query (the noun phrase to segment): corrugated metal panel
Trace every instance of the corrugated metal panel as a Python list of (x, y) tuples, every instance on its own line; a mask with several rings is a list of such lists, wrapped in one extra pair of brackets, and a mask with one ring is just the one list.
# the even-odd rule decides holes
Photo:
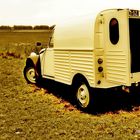
[(69, 55), (69, 51), (65, 51), (63, 50), (61, 51), (57, 50), (59, 51), (54, 51), (54, 62), (55, 76), (55, 80), (61, 82), (68, 84), (70, 83), (70, 70)]
[(93, 51), (89, 50), (90, 51), (86, 50), (88, 51), (71, 51), (71, 69), (72, 73), (79, 72), (85, 75), (87, 79), (91, 86), (93, 86), (95, 82), (95, 77), (94, 64), (93, 55)]
[(68, 84), (71, 84), (71, 79), (74, 74), (79, 73), (83, 74), (87, 79), (92, 86), (94, 85), (95, 75), (95, 73), (93, 67), (93, 51), (89, 50), (84, 51), (82, 50), (67, 50), (69, 51), (61, 50), (55, 50), (54, 56), (55, 58), (55, 80), (61, 82)]
[(126, 84), (127, 70), (127, 68), (126, 64), (127, 62), (126, 57), (127, 59), (126, 54), (122, 49), (122, 51), (120, 50), (113, 50), (115, 51), (111, 50), (113, 51), (108, 51), (106, 54), (106, 70), (107, 80), (113, 81), (119, 83)]

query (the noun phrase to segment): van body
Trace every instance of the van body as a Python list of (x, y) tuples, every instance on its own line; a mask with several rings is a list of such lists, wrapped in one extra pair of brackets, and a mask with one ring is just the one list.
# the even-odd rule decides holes
[(37, 61), (34, 61), (34, 59), (39, 58), (40, 66), (40, 75), (44, 78), (50, 79), (59, 82), (69, 85), (76, 85), (76, 93), (77, 99), (79, 103), (82, 108), (87, 108), (90, 102), (91, 94), (89, 88), (99, 88), (103, 89), (123, 86), (124, 87), (131, 87), (132, 84), (138, 84), (140, 81), (140, 65), (139, 61), (140, 57), (140, 40), (139, 36), (140, 32), (140, 11), (136, 10), (124, 9), (109, 9), (100, 12), (95, 19), (92, 15), (72, 20), (61, 25), (56, 26), (53, 37), (51, 38), (54, 44), (53, 47), (49, 47), (38, 55), (30, 56), (27, 61), (31, 60), (37, 68)]

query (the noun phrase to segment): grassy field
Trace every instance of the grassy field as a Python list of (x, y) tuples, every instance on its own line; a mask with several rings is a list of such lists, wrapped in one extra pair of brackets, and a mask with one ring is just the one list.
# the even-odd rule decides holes
[[(111, 97), (110, 95), (106, 97), (107, 101), (103, 104), (105, 98), (101, 96), (99, 100), (100, 108), (104, 107), (104, 111), (100, 111), (95, 114), (91, 112), (85, 113), (78, 110), (71, 104), (71, 99), (66, 96), (68, 90), (61, 90), (64, 88), (60, 86), (60, 90), (52, 90), (52, 94), (46, 87), (42, 87), (34, 85), (27, 84), (23, 76), (23, 70), (25, 63), (25, 58), (15, 58), (15, 56), (1, 55), (0, 58), (0, 140), (65, 140), (117, 140), (136, 140), (140, 139), (140, 116), (139, 99), (135, 97), (126, 95), (120, 97), (116, 96)], [(51, 85), (50, 89), (55, 89), (54, 85)], [(137, 105), (135, 104), (135, 100), (137, 101)]]
[(14, 57), (19, 58), (24, 58), (28, 56), (33, 50), (37, 50), (37, 43), (41, 43), (40, 48), (40, 49), (45, 47), (45, 48), (47, 47), (49, 43), (49, 39), (50, 35), (52, 32), (51, 30), (22, 30), (8, 31), (0, 30), (0, 54), (7, 55), (14, 55)]

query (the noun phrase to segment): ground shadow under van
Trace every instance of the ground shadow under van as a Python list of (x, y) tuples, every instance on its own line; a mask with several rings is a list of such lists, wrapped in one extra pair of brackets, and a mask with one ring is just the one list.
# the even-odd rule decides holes
[[(125, 92), (121, 90), (111, 89), (98, 90), (92, 89), (92, 92), (94, 95), (93, 101), (95, 101), (95, 106), (90, 108), (87, 112), (93, 114), (101, 114), (111, 112), (116, 113), (120, 110), (128, 111), (132, 111), (140, 106), (140, 88), (133, 88), (136, 90), (133, 90), (129, 93)], [(37, 85), (37, 86), (42, 88), (47, 89), (48, 92), (51, 93), (57, 97), (69, 102), (70, 103), (74, 106), (76, 107), (76, 103), (73, 92), (71, 86), (66, 85), (61, 83), (55, 82), (51, 80), (42, 79)]]

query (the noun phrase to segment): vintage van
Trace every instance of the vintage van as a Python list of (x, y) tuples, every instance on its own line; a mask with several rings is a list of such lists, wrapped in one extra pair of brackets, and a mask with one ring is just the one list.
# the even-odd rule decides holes
[[(91, 15), (85, 17), (73, 19), (60, 25), (56, 25), (53, 36), (50, 36), (50, 42), (54, 44), (52, 45), (45, 49), (41, 50), (39, 54), (32, 53), (27, 59), (25, 68), (24, 73), (26, 80), (31, 83), (36, 83), (38, 77), (49, 79), (62, 83), (73, 86), (78, 105), (82, 108), (88, 108), (92, 100), (91, 95), (94, 94), (94, 89), (103, 89), (112, 88), (123, 87), (123, 89), (128, 89), (133, 85), (139, 86), (140, 78), (140, 65), (139, 61), (140, 57), (140, 11), (136, 10), (124, 9), (109, 9), (100, 12), (95, 18)], [(93, 89), (91, 93), (91, 88)]]

